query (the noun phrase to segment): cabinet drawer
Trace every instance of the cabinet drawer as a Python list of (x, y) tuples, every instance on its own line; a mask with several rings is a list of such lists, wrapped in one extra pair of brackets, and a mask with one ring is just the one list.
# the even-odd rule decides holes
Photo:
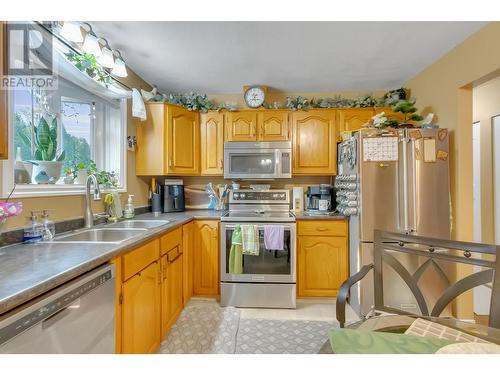
[(160, 240), (156, 239), (128, 253), (123, 256), (123, 280), (127, 280), (146, 267), (150, 264), (158, 260), (159, 256), (159, 241)]
[(347, 236), (348, 231), (347, 228), (347, 221), (341, 220), (309, 220), (305, 221), (300, 221), (297, 223), (298, 229), (298, 235), (307, 236), (319, 236), (317, 235), (326, 236)]
[(182, 227), (180, 227), (176, 229), (171, 231), (164, 235), (160, 238), (160, 250), (162, 256), (174, 248), (179, 246), (180, 247), (182, 243)]

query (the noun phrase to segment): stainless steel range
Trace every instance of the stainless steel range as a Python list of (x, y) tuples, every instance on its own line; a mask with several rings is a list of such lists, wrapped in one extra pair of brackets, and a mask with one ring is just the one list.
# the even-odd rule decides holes
[[(229, 213), (221, 219), (220, 265), (221, 273), (221, 306), (228, 306), (279, 308), (296, 308), (296, 229), (295, 218), (290, 212), (290, 190), (270, 190), (262, 191), (245, 189), (230, 192), (229, 201)], [(237, 274), (229, 273), (229, 258), (233, 233), (237, 225), (257, 224), (259, 233), (259, 255), (243, 255), (242, 273)], [(283, 250), (267, 250), (264, 245), (264, 230), (266, 225), (284, 225), (284, 243)]]

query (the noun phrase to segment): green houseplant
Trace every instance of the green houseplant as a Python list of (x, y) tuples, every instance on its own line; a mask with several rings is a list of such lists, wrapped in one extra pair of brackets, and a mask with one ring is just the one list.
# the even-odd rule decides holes
[(418, 109), (415, 106), (416, 99), (412, 100), (401, 100), (396, 103), (392, 108), (394, 112), (399, 112), (403, 114), (403, 122), (397, 125), (404, 127), (413, 126), (412, 122), (424, 120), (422, 116), (416, 113)]
[(57, 116), (50, 121), (51, 125), (43, 115), (39, 120), (38, 125), (33, 127), (33, 136), (31, 140), (26, 134), (20, 134), (22, 140), (28, 147), (34, 151), (34, 160), (28, 161), (33, 165), (32, 178), (32, 182), (41, 183), (50, 183), (54, 184), (61, 177), (61, 173), (65, 156), (64, 150), (58, 154), (57, 130), (58, 128)]

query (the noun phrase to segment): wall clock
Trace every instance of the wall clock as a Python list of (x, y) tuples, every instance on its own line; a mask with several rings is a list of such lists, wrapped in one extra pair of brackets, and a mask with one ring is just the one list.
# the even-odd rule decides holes
[(261, 107), (265, 100), (265, 88), (264, 88), (260, 86), (251, 86), (247, 88), (246, 89), (244, 93), (244, 99), (247, 106), (251, 108), (256, 108)]

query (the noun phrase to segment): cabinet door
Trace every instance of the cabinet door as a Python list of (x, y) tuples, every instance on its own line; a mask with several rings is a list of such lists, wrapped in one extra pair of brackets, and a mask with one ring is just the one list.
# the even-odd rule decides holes
[(271, 111), (266, 111), (258, 113), (258, 141), (286, 141), (290, 139), (289, 134), (288, 111), (269, 110)]
[(155, 353), (160, 343), (160, 272), (158, 261), (153, 263), (122, 284), (123, 303), (122, 308), (123, 336), (123, 353), (130, 354), (144, 354)]
[(190, 222), (190, 223), (183, 225), (183, 292), (184, 296), (183, 298), (184, 306), (188, 303), (193, 294), (193, 267), (194, 253), (193, 255), (194, 247), (194, 222)]
[[(8, 90), (0, 90), (0, 159), (8, 159), (8, 102)], [(7, 63), (6, 58), (7, 54), (6, 47), (6, 25), (4, 22), (0, 22), (0, 79), (6, 72), (6, 65)]]
[(237, 112), (228, 112), (225, 117), (225, 141), (257, 141), (257, 111), (239, 111)]
[(224, 114), (220, 113), (206, 113), (201, 115), (201, 175), (218, 176), (223, 176), (223, 154), (224, 132)]
[(137, 142), (135, 155), (136, 169), (136, 175), (140, 176), (163, 175), (167, 174), (167, 156), (165, 155), (167, 143), (166, 128), (166, 122), (165, 105), (162, 103), (146, 103), (147, 120), (143, 122), (136, 120), (136, 132)]
[(310, 111), (299, 111), (291, 113), (291, 121), (293, 136), (293, 174), (304, 175), (332, 175), (336, 174), (336, 148), (337, 148), (335, 132), (335, 111), (331, 110), (314, 110)]
[(167, 125), (168, 131), (167, 135), (168, 141), (168, 165), (167, 170), (169, 175), (195, 175), (199, 174), (199, 144), (200, 140), (199, 133), (199, 113), (175, 106), (168, 106), (168, 111)]
[(194, 274), (193, 289), (194, 295), (219, 295), (219, 254), (218, 231), (218, 221), (195, 221), (194, 250)]
[(361, 129), (375, 114), (374, 108), (356, 108), (354, 109), (347, 109), (338, 111), (339, 117), (339, 133), (345, 131), (353, 131)]
[(183, 308), (183, 255), (179, 248), (172, 250), (161, 258), (162, 275), (161, 312), (161, 327), (162, 337), (165, 337), (171, 327), (177, 319)]
[(318, 237), (298, 236), (298, 295), (302, 297), (332, 297), (336, 296), (341, 285), (348, 278), (348, 268), (347, 237)]

